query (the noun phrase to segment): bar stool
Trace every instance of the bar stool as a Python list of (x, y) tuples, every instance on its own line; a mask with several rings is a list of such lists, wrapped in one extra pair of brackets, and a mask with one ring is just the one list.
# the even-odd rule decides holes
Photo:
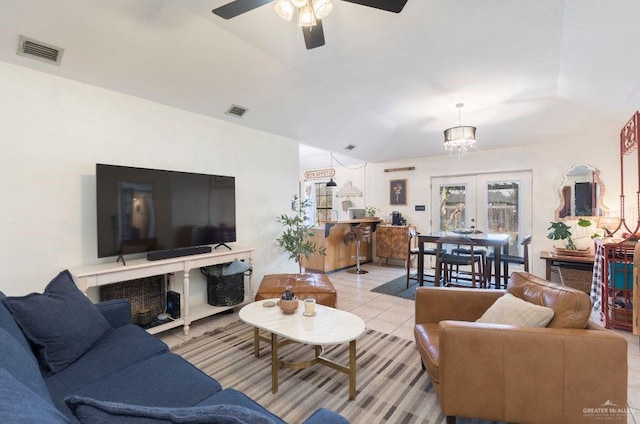
[(371, 225), (360, 224), (352, 228), (352, 230), (345, 236), (345, 240), (348, 236), (351, 239), (355, 239), (356, 243), (356, 256), (352, 256), (351, 258), (356, 260), (356, 268), (347, 270), (348, 273), (359, 274), (363, 274), (368, 273), (368, 271), (361, 269), (361, 260), (365, 260), (367, 258), (360, 255), (360, 248), (361, 242), (371, 242)]
[[(487, 249), (479, 247), (474, 250), (475, 255), (480, 256), (481, 258), (480, 262), (486, 273), (487, 255)], [(451, 252), (452, 254), (461, 255), (470, 255), (470, 247), (461, 247), (461, 245), (456, 246), (458, 247), (452, 249)], [(456, 272), (459, 272), (459, 266), (456, 266)], [(486, 276), (485, 279), (489, 279)]]
[[(501, 261), (503, 268), (502, 276), (503, 275), (504, 288), (507, 287), (509, 276), (509, 272), (508, 268), (509, 264), (519, 264), (524, 266), (524, 271), (529, 272), (529, 246), (531, 242), (531, 234), (522, 239), (521, 244), (523, 247), (523, 256), (511, 255), (505, 254), (501, 255)], [(492, 266), (495, 257), (492, 253), (487, 256), (486, 263), (487, 281), (490, 279)], [(494, 284), (496, 288), (500, 288), (500, 282), (496, 281)]]
[[(447, 237), (443, 237), (438, 241), (436, 251), (436, 286), (440, 285), (441, 275), (443, 284), (449, 286), (453, 286), (452, 282), (453, 266), (470, 266), (471, 282), (473, 288), (477, 287), (476, 282), (482, 287), (486, 287), (486, 278), (483, 261), (483, 255), (477, 253), (476, 245), (474, 241), (468, 237), (456, 236), (451, 236)], [(441, 254), (440, 250), (444, 244), (465, 245), (469, 246), (469, 254), (459, 254), (447, 253)]]
[[(409, 280), (418, 280), (418, 276), (417, 273), (413, 275), (411, 273), (411, 264), (412, 258), (417, 256), (419, 253), (419, 249), (412, 247), (413, 238), (420, 234), (413, 228), (409, 228), (408, 254), (406, 281), (406, 287), (409, 288)], [(436, 256), (436, 248), (424, 248), (424, 256)], [(444, 254), (446, 251), (442, 248), (440, 254)], [(434, 283), (435, 281), (435, 274), (434, 276)]]

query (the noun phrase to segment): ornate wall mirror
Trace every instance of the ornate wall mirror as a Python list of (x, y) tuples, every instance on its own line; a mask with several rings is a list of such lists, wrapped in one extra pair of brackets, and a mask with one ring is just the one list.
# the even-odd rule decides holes
[(577, 164), (563, 174), (562, 183), (559, 188), (560, 205), (555, 212), (555, 220), (570, 219), (576, 217), (601, 216), (608, 214), (609, 210), (603, 203), (605, 187), (600, 178), (600, 171), (596, 168), (589, 165), (581, 164)]

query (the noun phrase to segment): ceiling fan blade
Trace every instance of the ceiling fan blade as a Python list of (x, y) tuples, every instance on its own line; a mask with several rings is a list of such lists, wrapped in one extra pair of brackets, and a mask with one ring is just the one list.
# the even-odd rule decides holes
[(396, 13), (400, 13), (406, 4), (407, 0), (342, 0), (344, 1), (352, 3), (370, 7), (382, 10)]
[(325, 41), (322, 24), (321, 20), (317, 19), (316, 25), (312, 27), (302, 27), (304, 37), (305, 41), (306, 49), (310, 50), (325, 45)]
[(236, 0), (227, 4), (212, 10), (213, 13), (225, 19), (229, 19), (250, 11), (263, 5), (271, 2), (273, 0)]

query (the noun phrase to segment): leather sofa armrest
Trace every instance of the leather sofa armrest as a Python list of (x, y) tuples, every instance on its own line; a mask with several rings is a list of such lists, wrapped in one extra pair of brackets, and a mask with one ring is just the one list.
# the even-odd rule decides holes
[(474, 321), (481, 317), (484, 312), (500, 297), (504, 295), (505, 290), (431, 287), (422, 287), (417, 289), (415, 300), (415, 324), (432, 323), (437, 323), (444, 320)]
[[(440, 401), (445, 415), (464, 416), (480, 416), (508, 422), (584, 422), (590, 419), (589, 408), (597, 408), (610, 401), (623, 410), (627, 404), (627, 340), (611, 331), (595, 329), (572, 329), (530, 328), (451, 321), (444, 321), (439, 324)], [(615, 421), (626, 422), (626, 413), (609, 415)], [(459, 402), (463, 398), (470, 402)]]
[(96, 306), (105, 318), (112, 328), (115, 328), (131, 323), (131, 310), (130, 303), (125, 299), (115, 299), (102, 302), (96, 304)]

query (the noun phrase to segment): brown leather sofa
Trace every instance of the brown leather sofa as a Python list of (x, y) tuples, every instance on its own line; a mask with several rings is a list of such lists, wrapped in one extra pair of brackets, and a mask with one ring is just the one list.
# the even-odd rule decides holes
[(525, 272), (513, 272), (506, 291), (531, 303), (552, 308), (555, 315), (546, 328), (532, 328), (495, 324), (474, 323), (506, 290), (429, 287), (418, 288), (415, 301), (415, 340), (423, 365), (429, 375), (448, 423), (454, 423), (457, 416), (521, 423), (554, 423), (627, 422), (627, 342), (625, 338), (590, 321), (591, 301), (584, 292), (552, 283)]

